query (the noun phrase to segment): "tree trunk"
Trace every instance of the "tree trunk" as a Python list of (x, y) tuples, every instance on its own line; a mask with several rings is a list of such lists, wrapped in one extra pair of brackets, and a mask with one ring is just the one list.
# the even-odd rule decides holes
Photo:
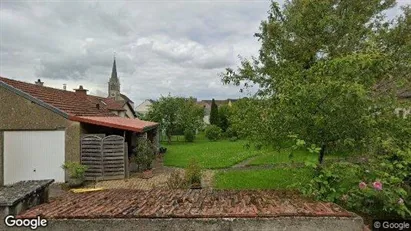
[(325, 152), (326, 148), (326, 145), (324, 144), (322, 144), (321, 149), (319, 155), (319, 164), (321, 165), (323, 162)]

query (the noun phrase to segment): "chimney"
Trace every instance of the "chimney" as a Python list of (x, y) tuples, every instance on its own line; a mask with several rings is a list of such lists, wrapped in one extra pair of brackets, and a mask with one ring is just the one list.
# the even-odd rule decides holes
[(78, 89), (74, 89), (75, 91), (75, 93), (83, 95), (87, 95), (87, 91), (89, 90), (83, 89), (83, 87), (81, 84)]
[(44, 82), (40, 82), (42, 81), (39, 79), (35, 82), (36, 85), (43, 86)]
[(67, 91), (66, 90), (66, 84), (63, 84), (63, 90)]

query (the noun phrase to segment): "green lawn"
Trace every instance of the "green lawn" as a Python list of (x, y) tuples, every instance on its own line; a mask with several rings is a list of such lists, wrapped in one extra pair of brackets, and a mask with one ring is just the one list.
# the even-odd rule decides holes
[[(203, 134), (198, 134), (194, 143), (185, 142), (183, 137), (173, 137), (171, 144), (167, 144), (163, 138), (162, 146), (167, 148), (164, 160), (165, 166), (186, 167), (191, 159), (195, 158), (203, 168), (214, 169), (228, 168), (249, 158), (254, 157), (249, 164), (254, 166), (275, 164), (282, 163), (302, 163), (306, 161), (311, 161), (316, 162), (318, 158), (317, 154), (312, 154), (304, 150), (300, 150), (294, 151), (292, 155), (286, 150), (277, 151), (271, 148), (263, 148), (257, 151), (253, 146), (248, 149), (244, 147), (247, 142), (239, 140), (235, 142), (231, 142), (227, 140), (221, 140), (214, 142), (208, 141)], [(214, 187), (222, 189), (277, 189), (296, 188), (298, 183), (308, 182), (312, 178), (313, 170), (306, 167), (284, 167), (275, 169), (231, 170), (222, 170), (217, 172), (214, 178)], [(326, 155), (325, 159), (343, 158), (343, 155)]]
[[(282, 163), (303, 163), (306, 161), (316, 162), (318, 158), (317, 154), (312, 154), (305, 150), (300, 150), (294, 151), (292, 155), (286, 150), (277, 151), (272, 148), (263, 148), (260, 150), (256, 150), (253, 146), (248, 149), (244, 147), (247, 142), (241, 140), (234, 142), (226, 140), (221, 140), (213, 142), (206, 139), (203, 134), (198, 134), (195, 141), (193, 143), (185, 142), (183, 136), (173, 136), (171, 145), (166, 143), (164, 137), (161, 145), (167, 148), (167, 152), (165, 156), (164, 164), (167, 166), (182, 167), (186, 167), (190, 160), (190, 159), (195, 158), (203, 168), (214, 169), (228, 168), (251, 157), (255, 157), (248, 165), (256, 166), (261, 165), (266, 165)], [(325, 160), (341, 157), (337, 155), (326, 155)]]
[(244, 148), (246, 141), (241, 141), (231, 142), (227, 140), (222, 140), (214, 142), (209, 141), (200, 134), (193, 143), (186, 142), (182, 141), (178, 142), (173, 142), (170, 145), (166, 143), (162, 142), (162, 146), (166, 147), (167, 151), (165, 155), (164, 163), (166, 166), (185, 167), (193, 157), (198, 161), (203, 168), (214, 169), (225, 168), (230, 167), (244, 160), (262, 153), (251, 148), (249, 149)]
[(289, 189), (298, 188), (297, 183), (301, 183), (308, 182), (312, 178), (313, 170), (308, 168), (280, 168), (276, 169), (247, 170), (239, 170), (221, 171), (216, 174), (214, 180), (214, 186), (219, 189)]
[[(255, 166), (262, 165), (266, 165), (282, 163), (303, 163), (306, 161), (314, 162), (318, 161), (318, 155), (310, 152), (306, 150), (296, 150), (291, 155), (289, 150), (284, 150), (279, 151), (266, 148), (262, 151), (260, 155), (259, 155), (248, 164)], [(340, 155), (326, 155), (324, 160), (330, 159), (334, 159), (343, 157)]]

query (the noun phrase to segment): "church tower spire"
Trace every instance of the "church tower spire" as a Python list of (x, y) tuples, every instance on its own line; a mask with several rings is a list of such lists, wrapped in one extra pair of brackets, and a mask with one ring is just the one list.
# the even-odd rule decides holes
[(113, 98), (116, 100), (120, 100), (121, 99), (120, 92), (120, 83), (119, 79), (117, 75), (116, 64), (116, 60), (114, 55), (114, 59), (113, 63), (111, 76), (109, 80), (108, 87), (108, 97)]

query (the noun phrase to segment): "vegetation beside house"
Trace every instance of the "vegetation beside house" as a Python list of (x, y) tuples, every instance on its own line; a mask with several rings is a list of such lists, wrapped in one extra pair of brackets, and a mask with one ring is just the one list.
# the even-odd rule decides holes
[[(402, 15), (390, 22), (384, 21), (383, 12), (393, 7), (395, 1), (379, 1), (363, 2), (354, 0), (342, 3), (324, 2), (306, 1), (288, 1), (282, 8), (276, 3), (272, 3), (267, 20), (263, 21), (256, 36), (261, 42), (260, 55), (250, 60), (243, 59), (238, 70), (227, 68), (221, 77), (224, 83), (237, 85), (245, 83), (242, 89), (247, 88), (250, 82), (260, 86), (256, 96), (239, 100), (225, 114), (227, 119), (223, 124), (215, 105), (210, 120), (212, 125), (206, 128), (207, 141), (198, 140), (193, 143), (169, 143), (165, 165), (186, 167), (188, 158), (196, 157), (204, 168), (227, 168), (247, 159), (247, 166), (280, 165), (266, 169), (226, 169), (218, 171), (215, 177), (215, 186), (219, 188), (258, 189), (264, 188), (295, 189), (316, 200), (334, 202), (359, 213), (379, 217), (409, 217), (411, 204), (411, 124), (407, 118), (393, 112), (402, 105), (399, 99), (399, 89), (409, 88), (409, 80), (411, 53), (411, 7), (404, 7)], [(217, 131), (216, 126), (223, 131)], [(342, 12), (346, 17), (341, 18)]]

